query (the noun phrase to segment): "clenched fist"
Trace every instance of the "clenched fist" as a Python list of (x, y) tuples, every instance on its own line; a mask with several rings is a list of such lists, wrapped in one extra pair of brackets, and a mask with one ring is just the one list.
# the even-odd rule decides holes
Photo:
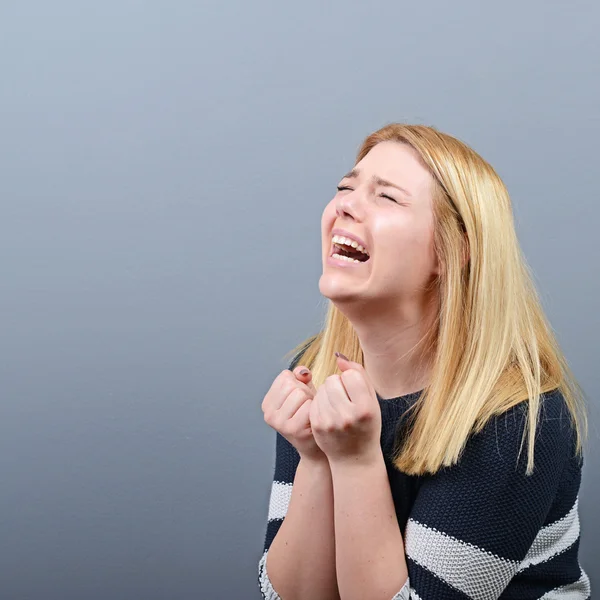
[(264, 421), (289, 441), (296, 449), (305, 460), (326, 459), (324, 454), (315, 441), (309, 419), (311, 404), (317, 391), (311, 381), (312, 375), (307, 368), (299, 365), (292, 371), (285, 369), (274, 380), (261, 405), (264, 415)]
[(381, 446), (380, 441), (382, 425), (381, 409), (373, 386), (363, 366), (347, 359), (342, 355), (338, 355), (337, 362), (342, 374), (329, 376), (315, 395), (311, 404), (309, 417), (316, 443), (325, 454), (330, 464), (335, 461), (367, 462), (376, 461), (381, 458)]

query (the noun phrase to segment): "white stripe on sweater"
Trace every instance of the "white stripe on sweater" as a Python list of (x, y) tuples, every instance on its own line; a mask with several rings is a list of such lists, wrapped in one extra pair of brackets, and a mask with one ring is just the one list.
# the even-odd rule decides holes
[(565, 551), (577, 541), (580, 533), (580, 527), (578, 513), (578, 499), (577, 497), (571, 510), (563, 518), (540, 529), (525, 558), (519, 567), (519, 571), (523, 571), (532, 565), (536, 565), (547, 561), (559, 554)]
[(262, 593), (265, 600), (282, 600), (278, 594), (274, 589), (269, 579), (266, 567), (266, 562), (268, 551), (265, 551), (259, 563), (259, 576), (260, 588)]
[(273, 481), (270, 497), (268, 516), (268, 520), (283, 519), (287, 513), (292, 493), (292, 484)]
[(392, 600), (411, 600), (411, 596), (410, 583), (408, 578), (407, 580), (400, 590), (393, 596)]
[(550, 591), (543, 595), (539, 600), (586, 600), (590, 598), (591, 589), (589, 579), (585, 572), (582, 569), (582, 574), (579, 580), (571, 584), (565, 585)]
[[(266, 600), (282, 600), (274, 589), (269, 578), (266, 566), (266, 562), (268, 551), (265, 551), (259, 563), (259, 572), (260, 588), (263, 595)], [(421, 600), (421, 599), (414, 589), (410, 587), (410, 579), (407, 580), (401, 589), (391, 600)]]
[(474, 600), (494, 600), (498, 598), (518, 569), (518, 562), (502, 558), (473, 545), (426, 526), (410, 518), (406, 526), (405, 545), (406, 553), (408, 557), (437, 576), (449, 585), (459, 590)]
[[(497, 556), (478, 547), (431, 528), (412, 519), (408, 520), (406, 532), (405, 547), (407, 556), (446, 582), (475, 600), (496, 599), (515, 574), (531, 566), (545, 562), (569, 548), (579, 538), (578, 497), (572, 508), (565, 517), (540, 529), (525, 558), (520, 564)], [(283, 519), (287, 514), (293, 487), (291, 483), (273, 481), (269, 504), (268, 521)], [(589, 596), (590, 583), (584, 571), (578, 582), (548, 592), (542, 600), (583, 600)], [(281, 600), (271, 585), (266, 570), (266, 552), (260, 562), (261, 588), (267, 600)], [(395, 595), (393, 600), (421, 600), (415, 590), (408, 583)], [(501, 575), (493, 582), (480, 574), (492, 572)], [(459, 569), (454, 568), (454, 561), (458, 561)], [(468, 572), (463, 566), (468, 564)]]
[(422, 600), (415, 590), (410, 586), (410, 579), (407, 579), (404, 585), (401, 589), (391, 600)]

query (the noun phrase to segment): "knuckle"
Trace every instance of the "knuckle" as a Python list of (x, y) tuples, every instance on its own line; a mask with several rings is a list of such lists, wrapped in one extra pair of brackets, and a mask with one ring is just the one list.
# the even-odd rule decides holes
[(311, 421), (311, 426), (314, 432), (319, 433), (324, 433), (324, 425), (322, 421)]
[(311, 419), (311, 428), (314, 433), (320, 434), (324, 433), (323, 426), (323, 424), (321, 420), (313, 419)]
[(278, 375), (278, 379), (282, 382), (289, 380), (293, 375), (291, 371), (287, 369), (285, 369), (281, 371), (282, 372)]
[(275, 418), (272, 412), (268, 411), (264, 413), (264, 421), (271, 427), (276, 428), (275, 425)]
[(309, 433), (301, 432), (303, 433), (299, 433), (296, 437), (299, 441), (303, 442), (309, 440), (311, 436), (310, 435)]
[(290, 400), (296, 401), (300, 401), (306, 395), (304, 391), (300, 388), (295, 386), (292, 386), (287, 394), (287, 398)]
[(336, 430), (335, 429), (335, 425), (330, 421), (325, 421), (320, 424), (320, 431), (323, 433), (327, 434), (331, 433)]
[(373, 416), (373, 414), (370, 410), (366, 409), (363, 409), (358, 412), (356, 417), (358, 421), (363, 422), (370, 420)]
[(353, 419), (348, 418), (344, 418), (341, 424), (341, 428), (343, 431), (347, 431), (352, 428), (352, 427), (354, 423)]
[(274, 384), (280, 384), (287, 379), (286, 372), (287, 374), (287, 370), (282, 370), (276, 378), (274, 382)]
[(288, 382), (285, 382), (282, 386), (279, 393), (280, 394), (279, 396), (281, 400), (284, 400), (294, 391), (295, 387), (294, 385)]

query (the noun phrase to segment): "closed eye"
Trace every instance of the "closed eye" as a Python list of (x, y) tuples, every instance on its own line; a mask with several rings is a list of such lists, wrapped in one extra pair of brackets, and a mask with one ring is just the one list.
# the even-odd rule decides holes
[[(393, 198), (386, 194), (382, 193), (378, 195), (391, 201), (399, 204), (399, 202)], [(352, 191), (352, 188), (351, 188), (347, 186), (342, 186), (340, 185), (336, 187), (338, 191), (345, 191), (347, 190)]]

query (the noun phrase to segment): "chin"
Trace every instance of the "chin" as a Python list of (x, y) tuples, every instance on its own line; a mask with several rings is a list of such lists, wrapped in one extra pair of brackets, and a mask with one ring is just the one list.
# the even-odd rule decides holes
[(350, 288), (346, 282), (342, 282), (335, 274), (328, 274), (330, 273), (321, 275), (319, 282), (319, 290), (322, 296), (326, 297), (333, 302), (345, 302), (362, 299), (360, 295), (355, 289)]

